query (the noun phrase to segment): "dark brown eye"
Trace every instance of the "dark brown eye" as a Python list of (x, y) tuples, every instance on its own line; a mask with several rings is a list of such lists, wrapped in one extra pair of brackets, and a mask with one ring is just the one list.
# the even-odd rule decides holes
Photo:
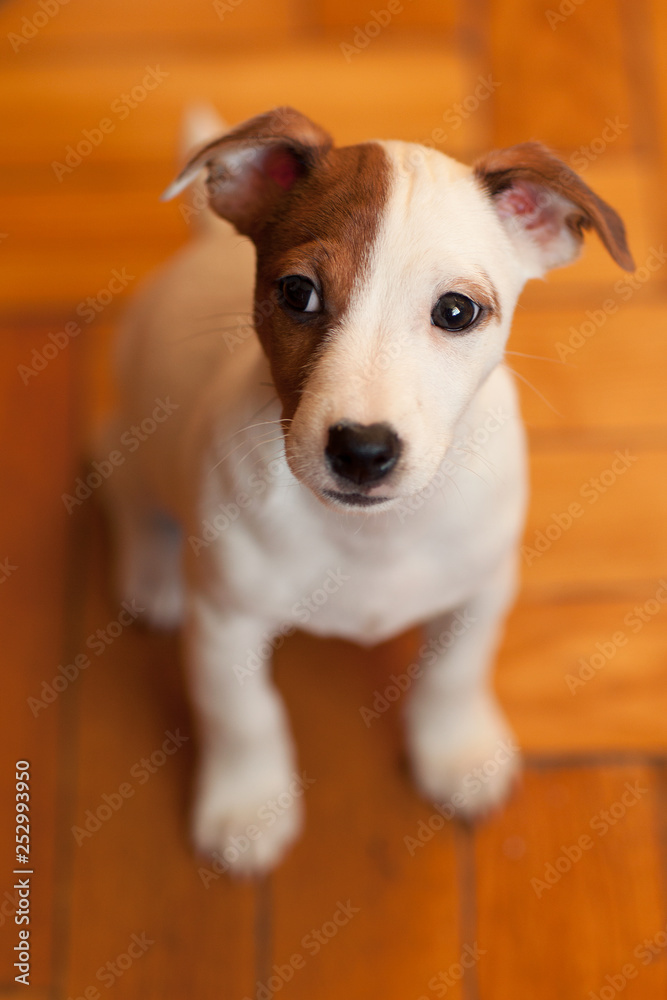
[(282, 304), (298, 312), (313, 313), (321, 311), (321, 301), (314, 283), (306, 277), (298, 275), (290, 275), (281, 279), (278, 283)]
[(440, 297), (432, 310), (431, 319), (434, 325), (449, 332), (459, 333), (463, 332), (473, 325), (481, 313), (481, 307), (465, 295), (451, 291)]

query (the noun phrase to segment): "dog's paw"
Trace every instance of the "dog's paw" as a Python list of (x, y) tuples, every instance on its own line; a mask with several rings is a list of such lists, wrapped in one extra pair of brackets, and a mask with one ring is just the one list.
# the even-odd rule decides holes
[(196, 849), (201, 853), (211, 855), (229, 874), (245, 876), (267, 872), (277, 864), (300, 833), (303, 823), (303, 795), (310, 780), (287, 768), (276, 767), (275, 761), (265, 758), (249, 765), (207, 764), (200, 777), (193, 818), (193, 838)]
[(498, 807), (507, 797), (521, 769), (521, 754), (513, 734), (500, 709), (491, 697), (483, 696), (467, 707), (440, 704), (437, 699), (415, 707), (408, 717), (408, 741), (413, 771), (417, 785), (426, 797), (439, 804), (445, 804), (467, 820), (481, 817)]

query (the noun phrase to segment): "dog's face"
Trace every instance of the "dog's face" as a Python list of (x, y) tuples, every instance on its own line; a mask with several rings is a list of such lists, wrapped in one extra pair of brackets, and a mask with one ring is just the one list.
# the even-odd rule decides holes
[(584, 228), (594, 227), (616, 261), (630, 270), (632, 265), (621, 220), (567, 166), (538, 144), (531, 143), (490, 154), (472, 169), (428, 148), (397, 142), (373, 142), (336, 150), (325, 132), (292, 109), (278, 109), (249, 122), (206, 147), (188, 166), (170, 193), (186, 185), (205, 164), (212, 207), (253, 239), (257, 249), (255, 320), (283, 408), (286, 457), (294, 474), (326, 503), (351, 509), (380, 510), (425, 488), (453, 443), (456, 424), (480, 385), (502, 359), (516, 300), (525, 280), (577, 257)]

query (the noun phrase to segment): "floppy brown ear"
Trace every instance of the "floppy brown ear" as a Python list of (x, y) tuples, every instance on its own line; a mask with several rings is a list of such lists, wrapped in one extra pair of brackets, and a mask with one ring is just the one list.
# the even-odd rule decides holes
[(208, 174), (206, 183), (212, 209), (228, 220), (242, 233), (251, 236), (261, 227), (262, 222), (288, 190), (318, 162), (332, 146), (332, 139), (325, 131), (299, 112), (289, 107), (280, 107), (249, 120), (207, 145), (194, 156), (162, 197), (165, 201), (178, 194), (193, 181), (202, 168), (207, 168)]
[(498, 214), (523, 260), (540, 274), (552, 267), (568, 263), (578, 255), (585, 230), (593, 228), (614, 260), (626, 270), (634, 270), (633, 258), (628, 248), (624, 225), (617, 213), (588, 187), (574, 171), (541, 143), (527, 142), (491, 152), (475, 163), (473, 169), (475, 177), (492, 199)]

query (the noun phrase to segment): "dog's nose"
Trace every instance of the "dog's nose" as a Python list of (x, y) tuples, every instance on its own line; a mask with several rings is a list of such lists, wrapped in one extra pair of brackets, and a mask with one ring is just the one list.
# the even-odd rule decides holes
[(381, 423), (366, 425), (355, 423), (340, 422), (329, 428), (328, 441), (325, 453), (330, 467), (335, 474), (358, 485), (367, 485), (383, 479), (395, 467), (401, 451), (401, 443), (399, 437), (387, 424)]

